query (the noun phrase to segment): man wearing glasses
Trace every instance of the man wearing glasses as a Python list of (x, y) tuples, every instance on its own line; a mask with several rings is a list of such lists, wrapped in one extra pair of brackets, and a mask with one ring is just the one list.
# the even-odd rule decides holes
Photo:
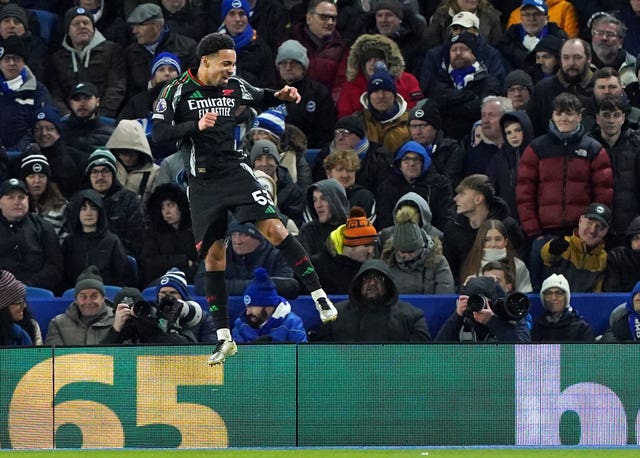
[(107, 215), (109, 229), (117, 235), (123, 243), (127, 254), (139, 258), (143, 243), (142, 238), (143, 232), (139, 229), (143, 227), (143, 216), (140, 197), (135, 193), (123, 187), (116, 178), (116, 157), (105, 147), (99, 147), (89, 156), (84, 175), (89, 179), (92, 189), (99, 193), (103, 198), (104, 207)]
[(599, 69), (605, 67), (612, 67), (618, 71), (623, 87), (638, 80), (635, 72), (636, 58), (623, 48), (623, 43), (626, 32), (626, 27), (618, 18), (606, 13), (602, 13), (593, 17), (590, 30), (591, 34), (592, 64)]
[(550, 22), (547, 4), (544, 0), (523, 0), (519, 10), (520, 21), (509, 26), (500, 42), (497, 46), (513, 69), (524, 68), (527, 55), (534, 50), (543, 37), (550, 36), (558, 37), (558, 39), (565, 40), (569, 38), (567, 32), (560, 27), (556, 22)]
[(386, 263), (377, 259), (371, 259), (364, 263), (350, 284), (348, 299), (335, 305), (340, 313), (336, 322), (323, 325), (318, 331), (318, 340), (342, 342), (426, 342), (431, 340), (423, 312), (409, 303), (399, 299), (399, 291)]
[(308, 6), (305, 23), (299, 23), (293, 26), (290, 33), (290, 38), (297, 40), (306, 48), (309, 61), (307, 72), (308, 77), (323, 84), (332, 92), (333, 100), (337, 100), (342, 86), (345, 80), (348, 44), (336, 29), (338, 14), (336, 5), (332, 2), (325, 0), (311, 0)]

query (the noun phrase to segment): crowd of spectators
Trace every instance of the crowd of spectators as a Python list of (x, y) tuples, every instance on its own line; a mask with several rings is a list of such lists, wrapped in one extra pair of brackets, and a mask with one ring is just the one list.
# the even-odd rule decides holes
[[(295, 86), (302, 98), (258, 113), (250, 107), (236, 108), (236, 148), (276, 203), (283, 220), (312, 256), (327, 292), (350, 295), (339, 307), (343, 319), (317, 334), (325, 340), (431, 340), (417, 311), (398, 299), (398, 294), (461, 294), (456, 311), (437, 340), (458, 340), (468, 322), (474, 338), (559, 339), (558, 322), (580, 327), (580, 341), (594, 338), (579, 319), (579, 305), (570, 303), (570, 292), (636, 292), (640, 274), (640, 60), (640, 2), (633, 0), (443, 0), (439, 3), (393, 0), (157, 0), (0, 0), (0, 267), (14, 293), (7, 307), (21, 304), (23, 294), (16, 284), (45, 288), (59, 294), (76, 287), (76, 299), (67, 319), (96, 335), (71, 341), (58, 337), (71, 322), (56, 319), (47, 342), (99, 343), (115, 320), (120, 330), (129, 315), (104, 298), (104, 285), (143, 288), (158, 284), (172, 268), (178, 270), (188, 284), (198, 284), (203, 268), (194, 246), (185, 169), (187, 162), (174, 143), (152, 140), (153, 107), (161, 107), (163, 86), (176, 78), (194, 78), (197, 42), (209, 32), (228, 34), (236, 42), (237, 76), (258, 87)], [(278, 252), (252, 225), (235, 220), (228, 229), (227, 280), (231, 294), (261, 298), (234, 331), (248, 341), (257, 337), (254, 327), (279, 320), (300, 285)], [(508, 330), (485, 312), (467, 312), (467, 295), (484, 291), (493, 298), (512, 291), (541, 293), (546, 315), (536, 320), (516, 319)], [(11, 342), (38, 341), (27, 310), (21, 315), (28, 337), (10, 327)], [(638, 312), (634, 295), (622, 312), (629, 323)], [(469, 285), (470, 278), (489, 276), (502, 285)], [(257, 294), (254, 275), (257, 268), (267, 292)], [(377, 331), (373, 325), (387, 313), (394, 317)], [(355, 334), (357, 319), (372, 320)]]

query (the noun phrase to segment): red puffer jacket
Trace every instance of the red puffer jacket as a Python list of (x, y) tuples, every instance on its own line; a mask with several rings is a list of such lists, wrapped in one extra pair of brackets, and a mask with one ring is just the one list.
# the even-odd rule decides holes
[(584, 134), (582, 130), (562, 140), (552, 131), (534, 140), (525, 150), (518, 166), (518, 177), (516, 187), (516, 197), (521, 225), (526, 234), (531, 237), (553, 231), (570, 231), (577, 224), (579, 217), (590, 203), (597, 202), (610, 206), (613, 200), (613, 174), (608, 154), (597, 141)]

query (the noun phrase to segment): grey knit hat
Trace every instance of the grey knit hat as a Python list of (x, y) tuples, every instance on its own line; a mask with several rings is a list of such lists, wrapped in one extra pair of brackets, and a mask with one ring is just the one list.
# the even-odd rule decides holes
[(266, 139), (262, 139), (255, 142), (252, 148), (251, 147), (250, 158), (251, 164), (254, 164), (257, 158), (264, 155), (268, 155), (274, 158), (277, 164), (281, 163), (280, 162), (280, 157), (276, 145), (272, 142)]
[(25, 298), (26, 294), (26, 289), (23, 283), (16, 279), (14, 275), (10, 272), (5, 270), (0, 270), (0, 310), (7, 308), (8, 306), (17, 302)]
[(276, 66), (285, 60), (293, 60), (299, 62), (306, 71), (309, 65), (309, 61), (306, 48), (297, 40), (290, 39), (285, 41), (279, 46), (275, 62)]
[(407, 252), (413, 252), (425, 246), (425, 242), (422, 230), (419, 225), (413, 222), (404, 222), (395, 225), (393, 231), (393, 246), (396, 251)]
[(95, 289), (100, 292), (104, 297), (105, 291), (103, 280), (99, 273), (99, 269), (94, 265), (89, 265), (78, 277), (75, 286), (75, 295), (76, 295), (83, 290), (90, 289)]
[(521, 69), (516, 69), (506, 75), (504, 82), (504, 93), (511, 87), (515, 85), (519, 85), (523, 86), (527, 88), (530, 94), (532, 94), (534, 86), (533, 81), (530, 75)]

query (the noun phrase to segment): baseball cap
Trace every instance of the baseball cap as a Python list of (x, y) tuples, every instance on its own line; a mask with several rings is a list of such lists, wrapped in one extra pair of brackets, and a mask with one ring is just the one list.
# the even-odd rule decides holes
[(599, 203), (592, 203), (587, 208), (583, 214), (587, 218), (599, 221), (602, 224), (607, 227), (610, 225), (611, 217), (611, 211), (606, 205)]
[(68, 97), (72, 98), (77, 95), (84, 94), (82, 95), (94, 96), (98, 97), (98, 91), (95, 85), (90, 82), (79, 82), (73, 86)]
[(545, 0), (523, 0), (521, 5), (521, 9), (527, 6), (532, 6), (539, 10), (540, 11), (546, 14), (548, 13), (548, 8), (546, 3)]
[(4, 181), (0, 186), (0, 197), (5, 195), (9, 193), (10, 191), (15, 190), (19, 190), (28, 195), (28, 190), (26, 186), (22, 181), (15, 178), (11, 178)]
[(453, 16), (452, 21), (449, 27), (456, 25), (466, 28), (470, 28), (475, 27), (473, 28), (479, 29), (480, 25), (478, 16), (473, 13), (466, 11), (462, 11)]

